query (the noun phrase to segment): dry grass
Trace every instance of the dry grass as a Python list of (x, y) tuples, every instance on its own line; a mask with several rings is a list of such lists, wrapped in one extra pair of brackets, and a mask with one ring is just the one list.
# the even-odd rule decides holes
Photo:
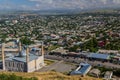
[(45, 61), (44, 61), (46, 65), (50, 65), (54, 63), (56, 61), (50, 60), (45, 59)]
[(39, 80), (101, 80), (103, 79), (99, 79), (86, 76), (87, 77), (75, 76), (68, 76), (61, 74), (63, 73), (53, 72), (40, 72), (26, 73), (12, 72), (0, 72), (0, 74), (4, 73), (9, 75), (10, 74), (15, 74), (15, 75), (29, 78), (32, 77), (37, 77), (38, 79)]

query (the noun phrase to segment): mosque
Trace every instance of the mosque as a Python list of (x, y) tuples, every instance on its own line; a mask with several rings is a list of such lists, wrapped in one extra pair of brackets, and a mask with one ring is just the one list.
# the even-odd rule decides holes
[(42, 46), (40, 47), (42, 48), (32, 48), (28, 46), (24, 47), (22, 47), (20, 41), (18, 45), (19, 46), (18, 49), (18, 53), (16, 55), (8, 57), (5, 57), (5, 49), (6, 51), (5, 46), (7, 45), (3, 44), (1, 46), (1, 50), (2, 58), (1, 65), (3, 70), (7, 71), (22, 72), (33, 72), (37, 70), (38, 70), (44, 66), (44, 53), (43, 44), (38, 47)]

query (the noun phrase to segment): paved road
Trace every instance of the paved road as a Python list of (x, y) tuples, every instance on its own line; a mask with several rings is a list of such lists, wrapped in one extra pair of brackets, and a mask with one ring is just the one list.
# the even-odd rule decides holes
[(104, 66), (108, 68), (119, 68), (120, 70), (120, 65), (115, 64), (107, 62), (104, 62), (104, 63), (100, 61), (90, 61), (86, 59), (87, 60), (79, 58), (74, 58), (70, 57), (68, 58), (59, 56), (51, 55), (45, 55), (45, 58), (49, 59), (58, 60), (62, 60), (66, 62), (72, 62), (70, 63), (80, 64), (82, 62), (86, 62), (94, 66), (98, 66), (98, 64)]
[(57, 67), (59, 66), (56, 66), (63, 62), (62, 60), (60, 61), (57, 62), (57, 61), (54, 63), (50, 65), (45, 67), (46, 68), (41, 69), (44, 71), (48, 71), (53, 70)]
[(62, 59), (61, 61), (56, 61), (56, 62), (52, 64), (42, 68), (43, 69), (41, 69), (37, 71), (44, 72), (54, 70), (58, 72), (67, 72), (71, 71), (71, 70), (76, 68), (76, 66), (74, 65), (65, 63)]

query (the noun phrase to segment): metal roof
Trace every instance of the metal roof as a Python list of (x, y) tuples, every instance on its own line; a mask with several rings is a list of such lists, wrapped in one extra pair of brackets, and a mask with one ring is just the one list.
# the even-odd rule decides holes
[[(24, 57), (14, 57), (13, 60), (22, 62), (26, 62), (26, 56)], [(31, 54), (29, 56), (29, 61), (31, 61), (36, 59), (40, 56), (38, 56)]]
[(100, 59), (109, 59), (110, 55), (106, 54), (94, 53), (92, 53), (88, 55), (89, 58), (93, 58)]
[[(16, 57), (6, 58), (6, 60), (14, 61), (25, 62), (26, 62), (26, 56), (21, 56), (23, 57), (18, 56), (14, 56)], [(29, 61), (31, 61), (36, 59), (40, 57), (42, 57), (37, 55), (31, 54), (29, 54)]]
[(78, 71), (82, 73), (80, 74), (86, 74), (86, 70), (90, 67), (90, 65), (86, 65), (79, 70)]
[(91, 68), (91, 65), (86, 63), (83, 63), (78, 67), (79, 68), (74, 71), (70, 73), (73, 74), (84, 75), (90, 70), (87, 70)]

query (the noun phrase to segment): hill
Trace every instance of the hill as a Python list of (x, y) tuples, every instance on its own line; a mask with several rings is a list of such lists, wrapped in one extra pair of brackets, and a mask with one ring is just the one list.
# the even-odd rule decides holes
[(61, 73), (55, 72), (50, 72), (52, 71), (48, 72), (40, 72), (26, 73), (12, 72), (1, 72), (0, 74), (4, 74), (3, 73), (8, 75), (13, 74), (18, 75), (16, 76), (21, 76), (26, 78), (37, 77), (38, 79), (39, 80), (101, 80), (103, 79), (94, 78), (86, 76), (87, 77), (75, 76), (68, 76)]

